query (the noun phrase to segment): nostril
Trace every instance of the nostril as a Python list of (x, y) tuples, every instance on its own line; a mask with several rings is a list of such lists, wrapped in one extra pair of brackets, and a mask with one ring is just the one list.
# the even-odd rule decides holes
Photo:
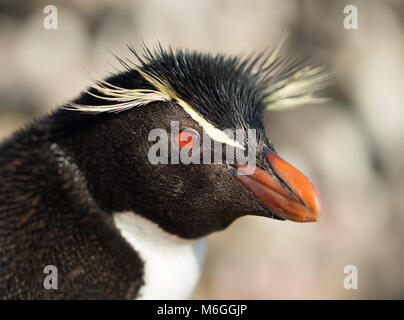
[(262, 148), (262, 149), (266, 156), (267, 153), (274, 153), (268, 146), (264, 144)]
[(263, 152), (263, 156), (266, 164), (271, 168), (271, 164), (268, 158), (270, 156), (276, 153), (272, 150), (266, 145), (265, 144), (262, 148)]

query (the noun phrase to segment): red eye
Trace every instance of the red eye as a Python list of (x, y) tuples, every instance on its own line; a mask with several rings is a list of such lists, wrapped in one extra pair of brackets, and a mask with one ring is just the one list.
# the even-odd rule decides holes
[(197, 143), (198, 139), (198, 134), (192, 130), (188, 129), (185, 129), (177, 134), (176, 139), (177, 142), (180, 148), (188, 149), (192, 149), (195, 144)]

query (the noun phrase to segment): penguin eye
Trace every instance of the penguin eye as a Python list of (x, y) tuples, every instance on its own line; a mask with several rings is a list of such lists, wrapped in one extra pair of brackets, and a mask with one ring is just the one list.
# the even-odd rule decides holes
[(194, 145), (198, 143), (199, 134), (195, 131), (191, 129), (184, 129), (176, 135), (176, 141), (178, 144), (180, 148), (187, 149), (192, 149)]

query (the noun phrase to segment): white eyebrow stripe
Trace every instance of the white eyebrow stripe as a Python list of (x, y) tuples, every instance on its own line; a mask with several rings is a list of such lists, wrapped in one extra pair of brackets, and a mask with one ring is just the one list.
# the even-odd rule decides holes
[(197, 122), (212, 139), (216, 141), (236, 147), (245, 150), (245, 147), (241, 145), (238, 141), (232, 139), (222, 131), (214, 126), (206, 120), (194, 110), (191, 106), (181, 99), (177, 99), (177, 103), (191, 116), (193, 120)]
[(75, 110), (92, 113), (113, 112), (118, 112), (154, 102), (157, 101), (169, 101), (172, 99), (188, 113), (194, 121), (196, 121), (213, 140), (245, 150), (245, 147), (235, 140), (231, 138), (221, 130), (211, 124), (200, 115), (187, 103), (178, 97), (168, 84), (165, 86), (156, 80), (152, 79), (154, 86), (158, 88), (157, 90), (145, 89), (126, 89), (110, 84), (103, 80), (98, 80), (90, 82), (90, 87), (105, 95), (105, 97), (93, 92), (85, 91), (90, 95), (103, 100), (112, 101), (118, 101), (114, 104), (98, 105), (83, 105), (71, 103), (64, 109)]

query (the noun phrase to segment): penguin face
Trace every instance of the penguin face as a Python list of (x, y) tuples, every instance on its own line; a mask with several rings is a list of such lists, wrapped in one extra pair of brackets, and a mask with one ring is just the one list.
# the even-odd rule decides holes
[[(210, 162), (204, 163), (203, 137), (208, 135), (199, 124), (195, 121), (176, 103), (154, 103), (144, 108), (117, 115), (111, 126), (117, 125), (132, 128), (128, 133), (131, 137), (125, 147), (119, 149), (121, 163), (113, 171), (119, 171), (125, 166), (125, 171), (116, 176), (113, 180), (122, 185), (128, 186), (131, 190), (124, 200), (119, 200), (114, 202), (130, 203), (128, 207), (120, 210), (129, 209), (145, 216), (167, 231), (185, 238), (199, 237), (225, 228), (238, 217), (248, 214), (264, 215), (272, 218), (273, 213), (267, 208), (246, 188), (238, 177), (236, 167), (226, 164), (226, 144), (222, 144), (221, 153), (213, 149), (209, 151), (212, 160), (216, 157), (216, 163)], [(183, 148), (176, 138), (177, 134), (171, 134), (173, 120), (178, 123), (178, 130), (179, 134), (186, 132), (197, 133), (201, 138), (199, 151), (195, 154), (199, 156), (200, 163), (192, 163), (186, 164), (179, 159), (178, 163), (172, 163), (171, 151), (177, 147), (179, 152), (188, 152), (188, 148)], [(150, 150), (157, 143), (148, 139), (151, 133), (155, 128), (168, 133), (168, 163), (151, 163), (150, 158)], [(142, 128), (133, 129), (137, 124), (138, 116), (142, 116)], [(129, 191), (120, 190), (120, 195)], [(139, 140), (147, 143), (139, 144)]]
[[(262, 114), (267, 105), (275, 104), (276, 99), (285, 100), (296, 99), (301, 93), (292, 91), (287, 95), (281, 91), (290, 84), (283, 81), (288, 78), (300, 90), (319, 75), (311, 69), (290, 67), (283, 71), (272, 54), (263, 62), (249, 61), (181, 52), (166, 52), (161, 49), (153, 54), (149, 53), (139, 65), (128, 69), (127, 73), (97, 83), (73, 104), (69, 108), (97, 114), (84, 116), (94, 125), (87, 125), (80, 151), (82, 170), (85, 174), (90, 190), (102, 207), (112, 212), (131, 210), (153, 221), (166, 231), (185, 238), (197, 238), (225, 228), (237, 218), (244, 215), (256, 215), (302, 222), (319, 220), (320, 211), (318, 193), (307, 177), (277, 155), (263, 127)], [(252, 162), (229, 161), (227, 151), (229, 146), (243, 154), (253, 156)], [(175, 152), (195, 157), (193, 162), (173, 161)], [(244, 139), (238, 140), (230, 134), (238, 131), (244, 133)], [(249, 129), (255, 132), (254, 144), (247, 138)], [(302, 100), (307, 101), (309, 94), (304, 93)], [(163, 158), (162, 154), (166, 156), (166, 161), (154, 161)], [(157, 131), (167, 135), (153, 135)], [(102, 150), (95, 145), (103, 144)], [(205, 143), (210, 140), (210, 148)]]

